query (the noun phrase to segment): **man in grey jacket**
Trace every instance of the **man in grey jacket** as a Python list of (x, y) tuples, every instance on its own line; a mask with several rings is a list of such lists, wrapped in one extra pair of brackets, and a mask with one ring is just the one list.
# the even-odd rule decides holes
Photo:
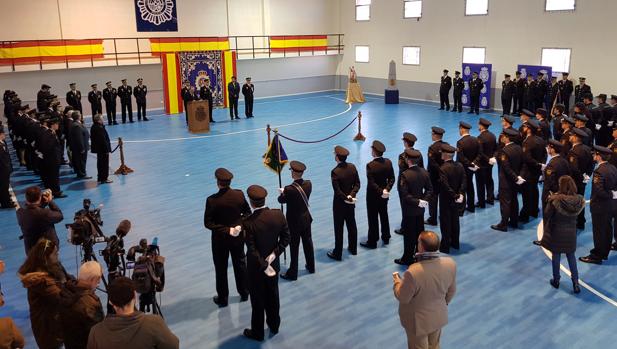
[(418, 252), (416, 256), (417, 263), (412, 264), (405, 272), (402, 279), (397, 272), (393, 274), (393, 286), (394, 294), (399, 302), (399, 311), (400, 321), (407, 334), (409, 348), (415, 348), (437, 349), (439, 345), (441, 330), (448, 322), (448, 305), (451, 301), (456, 291), (456, 264), (452, 258), (439, 255), (440, 242), (436, 233), (429, 231), (423, 231), (418, 238)]
[(87, 176), (86, 171), (87, 153), (89, 149), (89, 140), (90, 136), (87, 128), (84, 126), (80, 112), (74, 111), (71, 116), (73, 120), (70, 131), (69, 145), (72, 155), (72, 165), (78, 179), (90, 179), (93, 177)]
[(179, 349), (179, 340), (170, 330), (160, 316), (147, 314), (134, 310), (137, 297), (133, 281), (125, 277), (118, 277), (112, 281), (108, 287), (108, 298), (116, 313), (110, 314), (100, 323), (92, 327), (89, 335), (87, 349), (105, 349), (109, 348), (118, 349), (144, 349), (148, 348), (167, 349)]

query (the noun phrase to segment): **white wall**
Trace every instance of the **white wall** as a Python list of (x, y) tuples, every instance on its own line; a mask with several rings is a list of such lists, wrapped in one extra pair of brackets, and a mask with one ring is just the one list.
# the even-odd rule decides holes
[(28, 0), (12, 1), (4, 0), (0, 13), (0, 40), (75, 39), (98, 38), (185, 36), (212, 36), (267, 35), (273, 34), (284, 35), (317, 34), (334, 33), (338, 31), (338, 0), (177, 0), (178, 32), (137, 33), (136, 29), (134, 4), (134, 0)]
[[(541, 48), (572, 48), (570, 77), (586, 76), (595, 93), (617, 93), (615, 66), (617, 47), (611, 40), (617, 11), (617, 1), (592, 1), (578, 0), (576, 11), (548, 13), (544, 11), (544, 0), (489, 0), (489, 16), (464, 16), (464, 0), (423, 0), (422, 18), (418, 21), (414, 19), (403, 19), (403, 0), (373, 0), (371, 7), (371, 20), (367, 22), (355, 22), (355, 0), (341, 0), (340, 9), (341, 32), (345, 35), (345, 53), (338, 71), (339, 75), (346, 75), (348, 66), (354, 65), (359, 76), (387, 79), (389, 60), (394, 59), (397, 63), (397, 79), (424, 82), (437, 82), (443, 68), (449, 68), (451, 72), (461, 68), (463, 46), (486, 46), (486, 63), (492, 63), (499, 88), (504, 73), (514, 73), (518, 64), (541, 64)], [(421, 66), (402, 66), (402, 46), (421, 46)], [(370, 63), (355, 63), (354, 45), (370, 45)]]

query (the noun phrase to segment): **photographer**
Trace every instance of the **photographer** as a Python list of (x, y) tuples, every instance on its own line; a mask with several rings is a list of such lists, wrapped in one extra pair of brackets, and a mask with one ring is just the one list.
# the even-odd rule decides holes
[(25, 198), (26, 196), (26, 207), (19, 208), (16, 212), (18, 222), (21, 228), (26, 254), (28, 254), (30, 250), (42, 237), (53, 241), (55, 245), (59, 247), (59, 243), (54, 224), (58, 223), (63, 220), (63, 215), (61, 210), (53, 201), (53, 197), (50, 190), (45, 190), (42, 195), (40, 188), (35, 185), (26, 189)]
[[(8, 318), (0, 318), (0, 349), (4, 349), (23, 348), (25, 344), (24, 338), (20, 331), (16, 326), (11, 318), (7, 317)], [(0, 286), (0, 307), (4, 306), (4, 296), (2, 292)], [(0, 259), (0, 274), (4, 272), (4, 262)]]
[(108, 285), (109, 301), (115, 310), (115, 314), (109, 315), (100, 323), (96, 325), (90, 330), (87, 349), (104, 349), (108, 348), (121, 349), (147, 348), (168, 349), (179, 348), (179, 340), (170, 330), (159, 315), (149, 315), (135, 310), (136, 299), (137, 295), (133, 281), (125, 277), (118, 277)]
[(102, 321), (104, 317), (103, 308), (100, 300), (95, 293), (95, 291), (101, 281), (103, 271), (101, 265), (95, 261), (89, 261), (80, 266), (78, 280), (68, 280), (61, 294), (60, 320), (64, 336), (64, 341), (65, 349), (77, 349), (86, 347), (90, 330), (94, 325)]

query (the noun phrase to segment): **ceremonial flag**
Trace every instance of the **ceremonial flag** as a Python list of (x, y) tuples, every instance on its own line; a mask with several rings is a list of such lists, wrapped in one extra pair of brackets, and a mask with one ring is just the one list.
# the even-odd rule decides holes
[(270, 144), (266, 152), (263, 157), (264, 159), (264, 165), (274, 171), (280, 174), (283, 168), (288, 161), (288, 159), (282, 145), (279, 140), (278, 135), (275, 135)]

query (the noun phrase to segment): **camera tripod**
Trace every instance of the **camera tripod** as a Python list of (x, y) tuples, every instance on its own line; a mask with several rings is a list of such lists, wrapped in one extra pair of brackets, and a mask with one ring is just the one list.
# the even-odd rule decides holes
[(154, 314), (160, 315), (163, 319), (164, 318), (159, 305), (156, 298), (156, 292), (153, 286), (153, 290), (151, 292), (142, 294), (139, 295), (139, 311), (143, 312), (147, 312), (152, 311), (153, 315)]

